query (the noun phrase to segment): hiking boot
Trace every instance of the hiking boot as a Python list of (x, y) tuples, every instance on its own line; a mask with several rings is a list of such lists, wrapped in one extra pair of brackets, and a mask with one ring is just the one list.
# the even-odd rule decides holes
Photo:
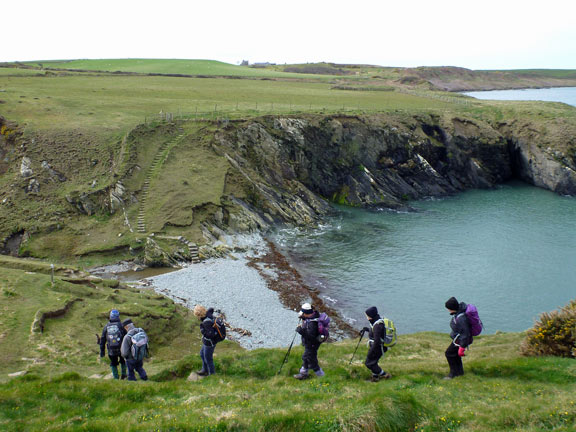
[(303, 380), (308, 379), (310, 377), (308, 373), (304, 373), (300, 372), (292, 377), (296, 378), (294, 379)]
[(370, 379), (371, 382), (377, 382), (381, 380), (382, 379), (389, 379), (391, 378), (391, 374), (386, 372), (382, 372), (381, 374), (377, 375), (372, 375), (372, 377)]
[(317, 377), (323, 377), (325, 376), (325, 372), (321, 369), (318, 369), (320, 370), (314, 372)]
[(201, 370), (196, 372), (196, 374), (199, 376), (207, 376), (210, 374), (206, 371), (203, 371)]
[(125, 380), (127, 377), (127, 375), (126, 374), (122, 374), (120, 378), (121, 380)]

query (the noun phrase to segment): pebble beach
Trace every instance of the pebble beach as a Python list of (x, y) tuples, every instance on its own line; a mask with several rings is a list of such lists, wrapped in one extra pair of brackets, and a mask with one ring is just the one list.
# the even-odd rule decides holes
[[(148, 279), (156, 291), (191, 309), (197, 304), (211, 307), (224, 314), (230, 327), (246, 330), (249, 334), (239, 331), (232, 331), (229, 337), (247, 349), (252, 349), (289, 346), (299, 319), (296, 311), (287, 309), (279, 299), (278, 293), (269, 289), (264, 279), (255, 268), (248, 266), (248, 253), (238, 253), (226, 259), (213, 259), (173, 272), (153, 277)], [(274, 271), (266, 268), (267, 273)]]

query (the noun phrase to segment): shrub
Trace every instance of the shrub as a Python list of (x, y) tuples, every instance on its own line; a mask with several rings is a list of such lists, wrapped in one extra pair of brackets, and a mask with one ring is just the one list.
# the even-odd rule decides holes
[(548, 313), (543, 313), (533, 328), (528, 331), (527, 336), (521, 347), (523, 355), (549, 355), (567, 357), (576, 355), (576, 300), (572, 300), (569, 304), (559, 310)]

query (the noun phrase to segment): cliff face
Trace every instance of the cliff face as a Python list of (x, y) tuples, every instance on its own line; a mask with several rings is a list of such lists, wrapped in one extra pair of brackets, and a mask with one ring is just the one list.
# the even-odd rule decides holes
[(328, 211), (326, 200), (354, 206), (381, 206), (395, 208), (403, 207), (406, 200), (451, 194), (470, 188), (488, 188), (513, 178), (520, 178), (532, 184), (564, 194), (576, 194), (576, 176), (574, 159), (556, 151), (540, 148), (538, 139), (529, 140), (514, 133), (514, 127), (504, 123), (494, 127), (487, 123), (458, 117), (444, 118), (425, 116), (397, 119), (392, 118), (329, 116), (331, 117), (265, 118), (231, 125), (217, 135), (216, 151), (225, 154), (244, 182), (246, 192), (243, 197), (234, 197), (236, 205), (241, 205), (244, 213), (254, 211), (261, 220), (302, 224), (319, 218)]
[[(526, 120), (491, 122), (451, 115), (438, 116), (398, 114), (372, 116), (334, 116), (265, 117), (235, 122), (174, 124), (136, 128), (120, 145), (119, 170), (108, 173), (109, 181), (97, 180), (99, 186), (81, 194), (73, 191), (83, 183), (74, 179), (75, 165), (62, 174), (18, 144), (17, 134), (4, 126), (0, 140), (0, 150), (11, 163), (4, 168), (4, 186), (0, 191), (0, 232), (5, 251), (12, 235), (18, 236), (17, 245), (9, 249), (17, 253), (21, 238), (35, 237), (25, 245), (30, 255), (40, 256), (56, 249), (78, 256), (107, 251), (128, 257), (143, 249), (141, 237), (156, 232), (175, 237), (182, 235), (196, 243), (212, 243), (225, 238), (225, 234), (264, 231), (277, 224), (306, 225), (316, 223), (332, 210), (330, 202), (362, 207), (404, 208), (407, 200), (453, 194), (469, 188), (489, 188), (515, 177), (561, 194), (576, 195), (576, 133), (570, 123), (532, 125)], [(144, 214), (150, 229), (144, 234), (135, 233), (131, 228)], [(150, 186), (151, 191), (146, 208), (144, 189)], [(164, 163), (154, 165), (160, 154)], [(32, 181), (38, 182), (34, 191), (30, 187)]]

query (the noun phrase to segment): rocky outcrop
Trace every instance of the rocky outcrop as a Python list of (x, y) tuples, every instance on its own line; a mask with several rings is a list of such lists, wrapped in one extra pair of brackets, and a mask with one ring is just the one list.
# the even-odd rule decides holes
[(566, 195), (576, 195), (576, 168), (563, 153), (550, 149), (552, 148), (541, 149), (538, 145), (520, 140), (511, 140), (512, 149), (515, 159), (515, 166), (518, 176), (523, 180), (536, 186), (551, 190), (559, 194)]
[(559, 150), (543, 149), (540, 141), (515, 138), (514, 128), (503, 129), (476, 119), (427, 115), (411, 117), (361, 117), (338, 116), (289, 118), (264, 118), (230, 125), (217, 135), (216, 150), (226, 156), (244, 189), (244, 194), (229, 195), (212, 220), (209, 236), (214, 240), (221, 238), (219, 231), (254, 231), (268, 228), (271, 224), (286, 223), (301, 225), (313, 223), (330, 211), (329, 201), (354, 206), (380, 206), (392, 208), (406, 207), (405, 200), (452, 194), (470, 188), (489, 188), (513, 178), (520, 178), (532, 184), (565, 194), (576, 194), (576, 179), (573, 161)]

